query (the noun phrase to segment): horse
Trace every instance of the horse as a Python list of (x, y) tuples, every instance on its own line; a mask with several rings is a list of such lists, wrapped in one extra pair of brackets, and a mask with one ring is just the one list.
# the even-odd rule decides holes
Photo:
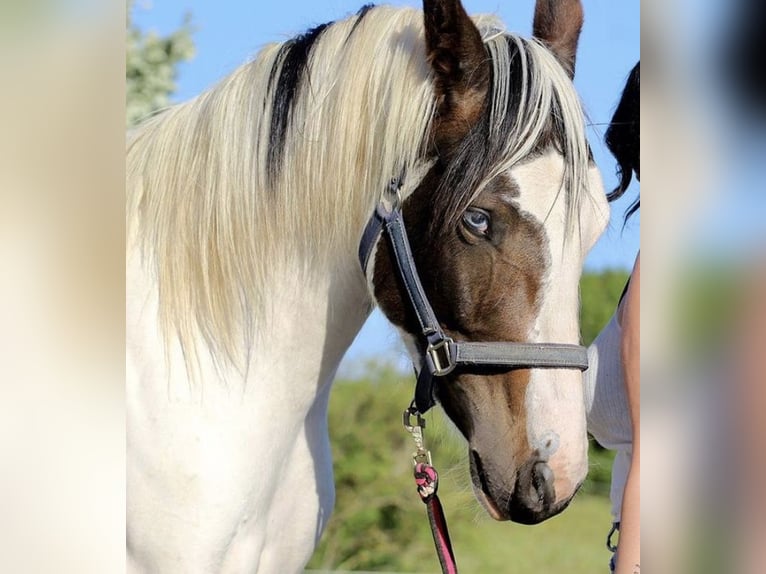
[[(390, 241), (373, 240), (363, 272), (357, 257), (365, 227), (379, 203), (396, 198), (422, 289), (445, 336), (462, 343), (579, 343), (578, 284), (584, 257), (606, 226), (610, 210), (585, 136), (584, 115), (572, 81), (583, 11), (578, 0), (537, 0), (531, 39), (509, 32), (495, 16), (469, 17), (459, 0), (424, 0), (423, 10), (368, 5), (346, 19), (322, 25), (285, 42), (269, 45), (209, 91), (150, 117), (129, 135), (127, 150), (127, 558), (130, 572), (301, 572), (333, 511), (334, 491), (327, 413), (331, 385), (341, 359), (375, 304), (396, 327), (422, 373), (425, 343)], [(587, 473), (587, 443), (581, 373), (577, 368), (519, 368), (479, 366), (444, 369), (430, 392), (466, 440), (473, 487), (479, 502), (494, 519), (536, 524), (564, 510)]]

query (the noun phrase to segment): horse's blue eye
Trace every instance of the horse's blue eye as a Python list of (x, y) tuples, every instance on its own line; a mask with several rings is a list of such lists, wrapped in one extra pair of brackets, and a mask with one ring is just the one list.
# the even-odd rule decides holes
[(476, 209), (468, 209), (463, 216), (463, 221), (465, 224), (472, 232), (483, 235), (487, 234), (489, 230), (490, 218), (488, 213), (482, 210)]

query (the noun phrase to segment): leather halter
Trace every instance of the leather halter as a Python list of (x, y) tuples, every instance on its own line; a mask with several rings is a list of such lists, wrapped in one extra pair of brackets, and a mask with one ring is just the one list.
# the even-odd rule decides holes
[(423, 414), (435, 404), (433, 393), (435, 384), (435, 378), (447, 375), (457, 367), (469, 369), (477, 367), (534, 368), (560, 368), (584, 370), (588, 368), (587, 350), (583, 346), (570, 344), (501, 342), (477, 342), (455, 341), (444, 333), (423, 289), (412, 255), (403, 219), (399, 194), (400, 184), (396, 179), (391, 186), (396, 195), (391, 202), (381, 201), (368, 221), (361, 240), (358, 254), (363, 273), (367, 275), (368, 262), (381, 234), (385, 233), (394, 254), (396, 265), (421, 330), (420, 339), (425, 345), (417, 378), (414, 402), (418, 412)]

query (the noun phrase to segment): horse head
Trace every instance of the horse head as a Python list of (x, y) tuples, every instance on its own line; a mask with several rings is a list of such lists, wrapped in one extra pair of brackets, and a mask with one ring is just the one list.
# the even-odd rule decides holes
[[(579, 0), (537, 1), (531, 40), (490, 28), (480, 29), (457, 0), (424, 0), (426, 54), (436, 100), (427, 147), (428, 169), (405, 195), (401, 210), (423, 289), (443, 332), (456, 342), (579, 343), (578, 284), (584, 258), (607, 224), (608, 209), (598, 170), (594, 166), (585, 137), (583, 115), (572, 83), (582, 12)], [(564, 510), (587, 474), (587, 441), (581, 374), (577, 369), (458, 367), (435, 384), (434, 396), (468, 442), (471, 476), (476, 496), (494, 519), (536, 524)], [(398, 327), (417, 364), (425, 352), (422, 330), (398, 273), (391, 245), (380, 241), (372, 257), (369, 276), (374, 297), (386, 317)]]

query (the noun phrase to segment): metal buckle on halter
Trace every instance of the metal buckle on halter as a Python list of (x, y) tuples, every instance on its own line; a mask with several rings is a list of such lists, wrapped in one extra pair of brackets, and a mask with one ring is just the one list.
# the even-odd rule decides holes
[(451, 338), (445, 337), (437, 342), (429, 344), (426, 350), (426, 355), (429, 368), (434, 376), (443, 376), (451, 372), (455, 367), (455, 363), (453, 359), (452, 346), (454, 342)]

